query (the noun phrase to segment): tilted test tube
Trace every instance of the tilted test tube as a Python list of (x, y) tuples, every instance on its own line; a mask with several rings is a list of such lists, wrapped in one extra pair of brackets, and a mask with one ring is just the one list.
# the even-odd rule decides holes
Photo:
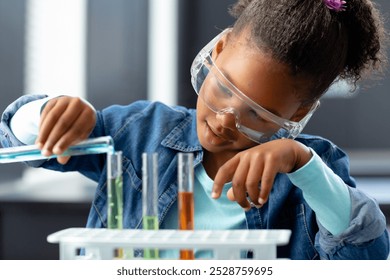
[[(193, 196), (194, 186), (194, 176), (193, 157), (193, 153), (178, 153), (178, 201), (179, 223), (179, 230), (194, 230), (194, 200)], [(193, 250), (189, 250), (182, 249), (180, 252), (180, 259), (185, 260), (189, 260), (194, 259), (194, 255)]]
[[(143, 230), (158, 230), (159, 226), (158, 225), (158, 153), (142, 153), (142, 180), (143, 186), (142, 186), (143, 225)], [(144, 249), (144, 258), (149, 259), (155, 259), (159, 257), (158, 249)]]
[(55, 158), (59, 156), (72, 156), (92, 154), (110, 153), (114, 151), (113, 139), (109, 136), (105, 136), (101, 137), (88, 139), (79, 143), (75, 145), (70, 146), (62, 155), (58, 155), (54, 154), (49, 156), (42, 155), (41, 151), (37, 145), (29, 145), (13, 147), (5, 148), (0, 148), (0, 163), (7, 163), (29, 161), (50, 159)]

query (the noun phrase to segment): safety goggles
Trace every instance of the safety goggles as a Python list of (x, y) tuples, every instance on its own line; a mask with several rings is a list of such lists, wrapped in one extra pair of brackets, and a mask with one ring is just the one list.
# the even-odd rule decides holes
[(304, 118), (297, 122), (282, 118), (267, 110), (249, 98), (228, 80), (214, 62), (211, 56), (211, 53), (217, 43), (230, 29), (227, 29), (218, 35), (203, 48), (195, 58), (191, 67), (191, 82), (196, 92), (202, 99), (209, 109), (218, 114), (230, 114), (234, 115), (236, 127), (241, 133), (251, 140), (258, 143), (264, 143), (274, 139), (287, 138), (294, 139), (303, 129), (319, 105), (318, 100), (313, 106)]

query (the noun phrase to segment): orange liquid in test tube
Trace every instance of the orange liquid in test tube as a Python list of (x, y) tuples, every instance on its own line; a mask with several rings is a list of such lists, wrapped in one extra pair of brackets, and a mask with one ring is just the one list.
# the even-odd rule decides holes
[[(193, 157), (193, 153), (178, 153), (178, 196), (179, 228), (181, 230), (194, 230), (194, 205), (193, 188), (194, 180)], [(194, 259), (194, 254), (192, 249), (181, 249), (180, 252), (180, 259), (185, 260), (190, 260)]]
[[(194, 205), (193, 192), (179, 192), (179, 196), (178, 200), (179, 206), (179, 226), (181, 230), (193, 230), (194, 228)], [(194, 255), (193, 250), (181, 250), (180, 253), (180, 259), (185, 260), (190, 260), (194, 259)]]

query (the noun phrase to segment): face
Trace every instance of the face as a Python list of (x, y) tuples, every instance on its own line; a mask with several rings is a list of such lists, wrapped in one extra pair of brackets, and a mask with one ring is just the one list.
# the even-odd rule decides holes
[[(282, 118), (293, 120), (301, 104), (296, 94), (298, 86), (296, 79), (289, 75), (289, 72), (287, 67), (277, 62), (257, 49), (251, 48), (246, 44), (246, 34), (242, 33), (239, 37), (231, 38), (223, 37), (217, 44), (213, 51), (212, 56), (215, 63), (224, 75), (237, 88), (253, 101), (269, 111)], [(239, 152), (259, 144), (250, 140), (237, 130), (235, 117), (232, 113), (217, 114), (210, 109), (204, 102), (203, 98), (198, 98), (197, 105), (197, 131), (200, 142), (206, 151), (213, 153), (220, 153), (228, 158)], [(216, 89), (206, 79), (202, 87), (202, 91), (212, 91)], [(234, 36), (230, 34), (227, 36)], [(247, 116), (240, 116), (243, 118)]]

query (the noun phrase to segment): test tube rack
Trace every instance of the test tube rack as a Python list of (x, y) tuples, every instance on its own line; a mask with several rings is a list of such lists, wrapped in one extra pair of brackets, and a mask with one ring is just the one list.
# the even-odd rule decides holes
[[(47, 237), (48, 243), (59, 243), (60, 259), (66, 260), (83, 259), (100, 260), (115, 259), (115, 252), (119, 247), (129, 251), (133, 250), (149, 248), (157, 248), (162, 250), (179, 249), (188, 249), (211, 250), (214, 259), (224, 260), (233, 259), (241, 259), (241, 252), (249, 250), (253, 252), (253, 259), (273, 260), (277, 258), (277, 246), (288, 244), (291, 233), (290, 230), (197, 230), (190, 231), (180, 230), (138, 230), (126, 229), (122, 230), (101, 228), (68, 228), (52, 234)], [(78, 253), (80, 249), (84, 249), (85, 253), (82, 257)]]

